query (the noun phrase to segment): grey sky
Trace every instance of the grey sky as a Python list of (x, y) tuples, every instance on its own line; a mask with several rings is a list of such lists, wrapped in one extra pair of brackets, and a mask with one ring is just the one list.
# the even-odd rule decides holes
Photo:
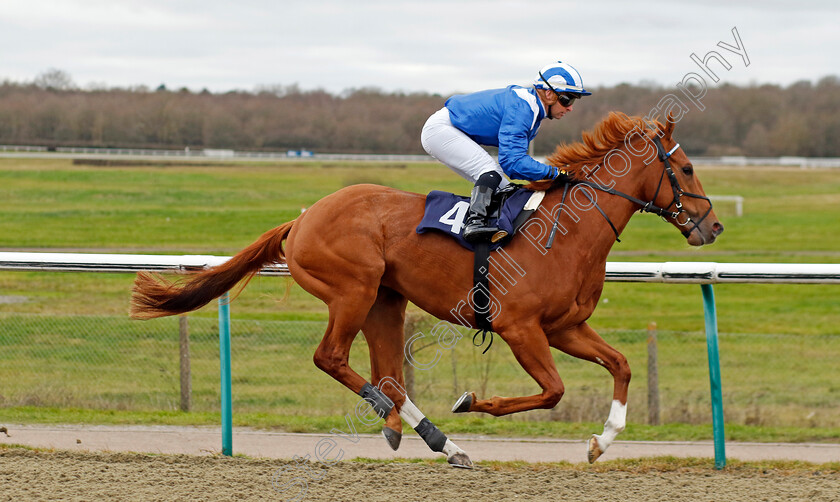
[[(349, 88), (377, 87), (386, 91), (424, 91), (448, 94), (529, 82), (540, 67), (560, 58), (579, 69), (587, 87), (651, 81), (662, 85), (675, 85), (689, 72), (700, 72), (689, 56), (694, 52), (701, 58), (714, 49), (733, 66), (729, 71), (712, 62), (723, 82), (786, 84), (840, 74), (840, 11), (837, 1), (713, 1), (683, 2), (656, 0), (588, 2), (529, 1), (398, 1), (322, 0), (318, 1), (210, 0), (0, 0), (0, 78), (28, 82), (50, 67), (65, 70), (82, 88), (94, 84), (123, 87), (139, 85), (224, 91), (233, 89), (254, 90), (257, 86), (298, 84), (302, 89), (323, 88), (335, 94)], [(719, 41), (735, 45), (732, 28), (736, 26), (751, 65), (747, 66), (739, 55), (716, 46)]]

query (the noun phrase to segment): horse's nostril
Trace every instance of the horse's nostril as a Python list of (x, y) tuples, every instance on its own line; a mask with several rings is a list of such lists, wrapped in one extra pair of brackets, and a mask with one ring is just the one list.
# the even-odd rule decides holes
[(714, 223), (712, 229), (713, 231), (713, 235), (717, 236), (721, 234), (724, 230), (724, 226), (719, 222), (715, 222), (717, 223)]

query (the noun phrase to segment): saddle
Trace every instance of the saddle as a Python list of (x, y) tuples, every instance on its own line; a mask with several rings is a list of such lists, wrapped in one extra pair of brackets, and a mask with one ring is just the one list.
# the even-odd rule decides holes
[[(515, 184), (511, 184), (495, 193), (490, 208), (489, 222), (508, 234), (489, 245), (489, 249), (494, 250), (508, 243), (536, 209), (544, 196), (544, 192), (536, 192)], [(430, 231), (438, 231), (453, 238), (464, 248), (475, 251), (477, 245), (467, 242), (462, 235), (469, 209), (469, 197), (463, 196), (441, 191), (432, 191), (427, 195), (424, 216), (415, 231), (420, 234)]]
[[(507, 244), (527, 220), (537, 209), (545, 194), (542, 190), (537, 192), (512, 184), (495, 193), (490, 208), (490, 224), (494, 224), (506, 234), (494, 242), (469, 243), (463, 237), (463, 230), (469, 207), (469, 198), (442, 191), (432, 191), (427, 195), (424, 216), (415, 231), (420, 234), (430, 231), (438, 231), (455, 239), (459, 244), (475, 253), (473, 275), (472, 305), (478, 330), (473, 337), (473, 345), (480, 346), (484, 344), (487, 334), (490, 333), (490, 342), (483, 352), (484, 354), (492, 346), (493, 336), (489, 305), (491, 300), (489, 294), (490, 252)], [(486, 303), (482, 306), (480, 296), (484, 296)], [(481, 337), (480, 343), (475, 343), (480, 333)]]

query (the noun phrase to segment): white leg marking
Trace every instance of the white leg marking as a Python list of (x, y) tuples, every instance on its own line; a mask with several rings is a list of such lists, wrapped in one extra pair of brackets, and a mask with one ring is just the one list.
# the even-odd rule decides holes
[(413, 403), (407, 396), (400, 410), (399, 415), (404, 420), (413, 428), (415, 428), (425, 416)]
[(447, 458), (451, 457), (456, 454), (460, 453), (465, 454), (466, 453), (451, 441), (448, 438), (443, 448), (443, 451)]
[(622, 404), (617, 400), (613, 400), (608, 418), (604, 427), (604, 431), (602, 435), (595, 435), (598, 446), (602, 452), (606, 451), (608, 447), (612, 444), (617, 435), (625, 429), (626, 421), (626, 404)]

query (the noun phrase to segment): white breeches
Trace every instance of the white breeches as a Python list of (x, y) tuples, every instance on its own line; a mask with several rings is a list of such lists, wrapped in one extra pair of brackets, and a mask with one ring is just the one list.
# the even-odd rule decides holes
[(444, 107), (432, 115), (424, 125), (421, 135), (421, 142), (427, 153), (450, 168), (458, 174), (472, 183), (475, 183), (479, 176), (489, 171), (497, 171), (503, 179), (498, 188), (506, 187), (509, 182), (500, 166), (493, 157), (467, 135), (452, 125), (448, 109)]

